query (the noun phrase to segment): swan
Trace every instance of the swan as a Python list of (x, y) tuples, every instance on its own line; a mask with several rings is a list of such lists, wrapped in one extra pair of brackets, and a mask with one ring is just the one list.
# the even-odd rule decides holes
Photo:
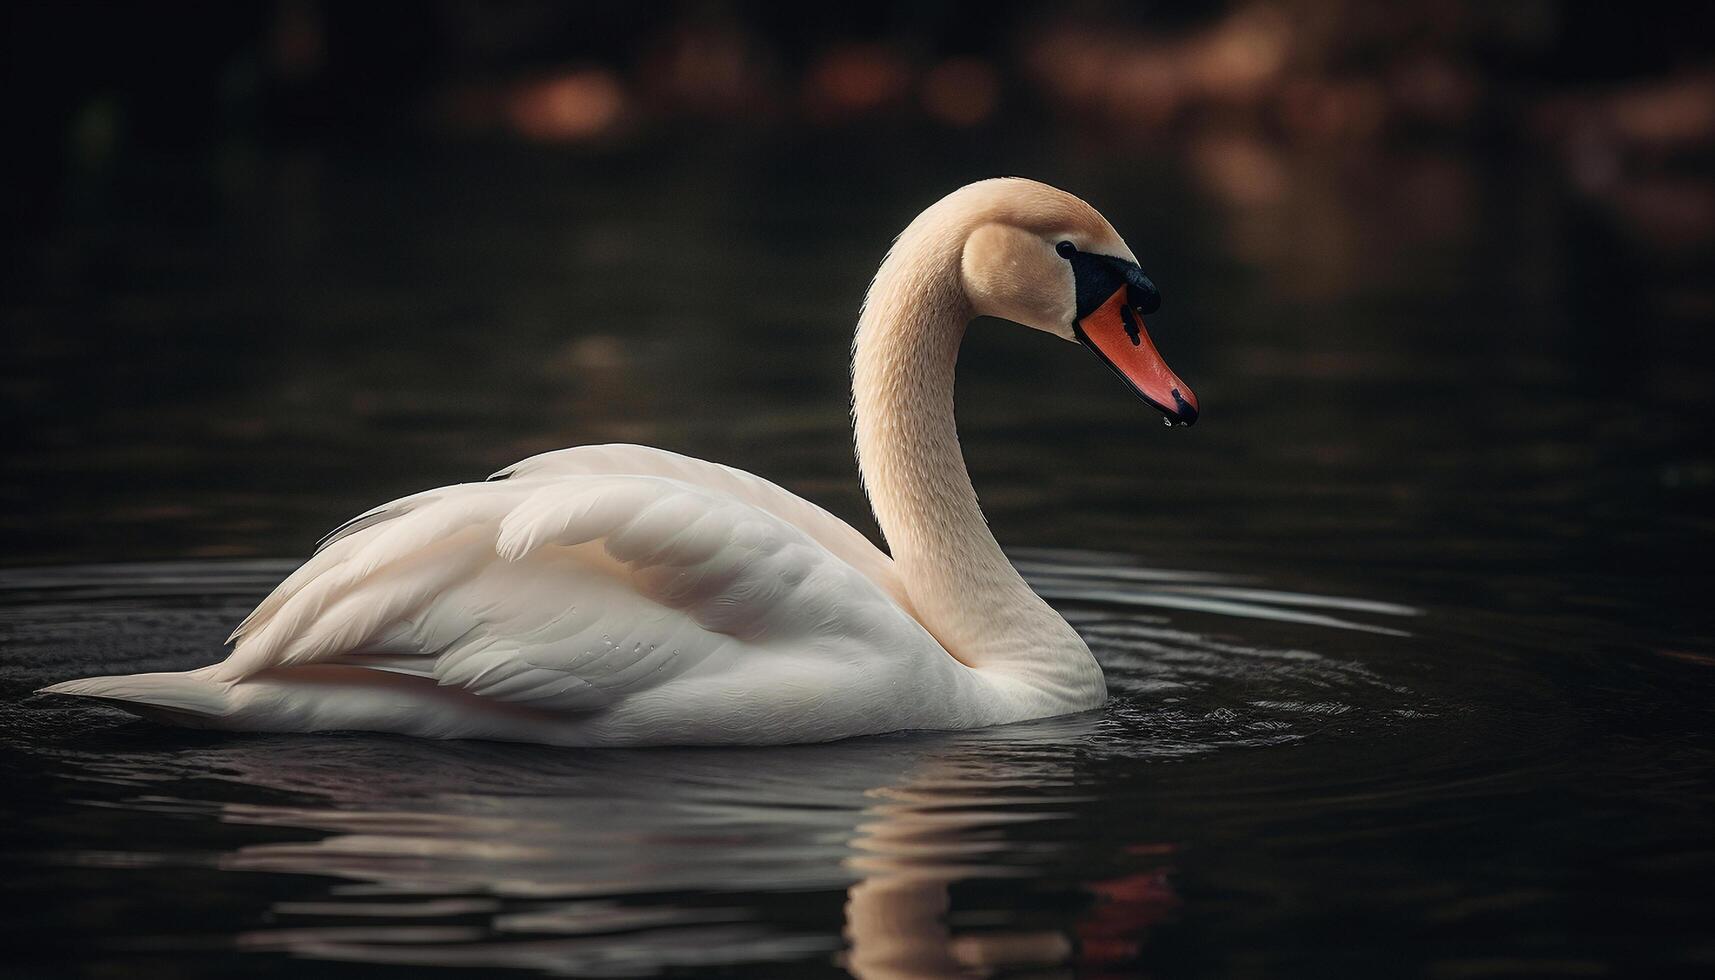
[(859, 472), (892, 557), (824, 509), (748, 472), (634, 444), (585, 446), (536, 455), (479, 481), (420, 492), (367, 511), (338, 528), (235, 629), (225, 661), (189, 671), (96, 677), (58, 683), (40, 692), (100, 699), (147, 718), (200, 728), (276, 732), (366, 731), (582, 746), (814, 743), (888, 731), (969, 729), (1096, 709), (1107, 698), (1102, 670), (1079, 635), (1021, 579), (989, 531), (961, 455), (954, 422), (954, 367), (965, 328), (978, 315), (1016, 322), (1086, 346), (1173, 425), (1195, 422), (1198, 399), (1166, 364), (1143, 326), (1160, 295), (1118, 233), (1095, 209), (1070, 193), (1024, 178), (994, 178), (961, 187), (920, 213), (893, 242), (864, 299), (852, 348), (852, 413)]

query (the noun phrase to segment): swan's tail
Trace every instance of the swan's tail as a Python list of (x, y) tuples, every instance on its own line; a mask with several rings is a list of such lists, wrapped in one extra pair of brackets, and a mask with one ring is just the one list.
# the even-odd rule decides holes
[(64, 682), (41, 689), (38, 694), (91, 698), (148, 719), (190, 728), (277, 733), (345, 731), (373, 731), (438, 738), (474, 738), (570, 745), (590, 744), (579, 738), (580, 715), (560, 720), (545, 713), (439, 684), (415, 669), (402, 673), (396, 664), (379, 668), (337, 662), (266, 672), (233, 682), (219, 678), (219, 664), (190, 671), (94, 677)]
[(71, 680), (40, 689), (36, 694), (53, 694), (92, 698), (103, 701), (144, 718), (190, 727), (207, 727), (231, 713), (230, 685), (210, 678), (208, 668), (188, 671), (105, 676)]

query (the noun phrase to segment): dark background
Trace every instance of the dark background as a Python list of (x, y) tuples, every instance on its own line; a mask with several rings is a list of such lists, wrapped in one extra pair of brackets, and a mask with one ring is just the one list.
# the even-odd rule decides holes
[[(1453, 389), (1372, 399), (1384, 413), (1430, 398), (1469, 481), (1529, 479), (1493, 471), (1518, 397), (1509, 344), (1573, 370), (1587, 446), (1613, 463), (1615, 505), (1702, 523), (1712, 478), (1705, 414), (1715, 232), (1715, 73), (1708, 6), (1551, 3), (904, 4), (812, 11), (807, 5), (450, 3), (409, 6), (281, 2), (214, 4), (18, 4), (7, 7), (6, 347), (0, 394), (11, 421), (3, 525), (9, 562), (297, 552), (340, 514), (392, 493), (496, 468), (522, 452), (595, 439), (661, 438), (712, 413), (741, 417), (799, 387), (840, 387), (844, 342), (863, 285), (888, 238), (926, 203), (967, 179), (1017, 172), (1065, 185), (1104, 207), (1168, 290), (1164, 345), (1220, 410), (1228, 390), (1258, 387), (1257, 371), (1381, 377), (1365, 355), (1399, 356), (1425, 338), (1389, 318), (1400, 310), (1467, 354)], [(716, 371), (674, 379), (704, 405), (618, 405), (587, 377), (651, 336), (648, 319), (719, 318), (721, 371), (769, 365), (773, 394)], [(673, 447), (760, 468), (773, 460), (722, 423), (717, 435), (680, 433)], [(1352, 483), (1351, 455), (1323, 460), (1314, 479)], [(805, 462), (837, 488), (849, 473), (825, 459)], [(1324, 401), (1334, 389), (1311, 384), (1278, 397)], [(862, 521), (863, 505), (840, 489), (837, 511)], [(1252, 427), (1250, 447), (1279, 443), (1276, 433)]]
[[(9, 965), (43, 974), (205, 976), (447, 967), (836, 976), (854, 867), (952, 894), (948, 929), (1075, 937), (1066, 965), (1090, 976), (1703, 975), (1715, 964), (1708, 883), (1715, 872), (1710, 596), (1715, 476), (1715, 5), (1556, 3), (900, 3), (827, 10), (809, 4), (297, 3), (8, 4), (0, 392), (8, 436), (0, 495), (0, 853), (21, 912), (0, 923)], [(331, 526), (379, 502), (582, 442), (637, 441), (742, 466), (807, 496), (873, 534), (850, 454), (845, 365), (858, 304), (889, 240), (920, 210), (961, 183), (999, 174), (1035, 176), (1084, 196), (1114, 222), (1164, 293), (1151, 335), (1202, 401), (1198, 426), (1168, 431), (1077, 347), (994, 322), (974, 325), (960, 357), (960, 436), (994, 533), (1103, 660), (1114, 698), (1100, 714), (1032, 727), (768, 753), (588, 754), (359, 736), (216, 738), (27, 696), (69, 676), (211, 663), (234, 622)]]

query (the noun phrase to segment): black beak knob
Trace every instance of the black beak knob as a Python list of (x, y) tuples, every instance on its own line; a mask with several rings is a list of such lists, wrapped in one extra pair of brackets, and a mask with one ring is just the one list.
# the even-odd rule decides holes
[(1161, 297), (1158, 289), (1139, 267), (1127, 265), (1124, 269), (1128, 290), (1128, 298), (1130, 305), (1143, 315), (1149, 315), (1159, 311), (1161, 304)]

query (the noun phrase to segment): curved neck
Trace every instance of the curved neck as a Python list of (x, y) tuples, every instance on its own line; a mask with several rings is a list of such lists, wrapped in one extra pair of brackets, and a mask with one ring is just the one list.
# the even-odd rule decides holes
[(857, 453), (865, 488), (918, 620), (962, 663), (981, 668), (997, 667), (1027, 673), (1032, 683), (1084, 706), (1099, 704), (1104, 692), (1100, 672), (1084, 643), (1057, 613), (1033, 593), (1009, 562), (987, 527), (962, 456), (954, 423), (954, 376), (959, 346), (973, 314), (960, 279), (959, 262), (966, 229), (951, 223), (930, 221), (928, 211), (900, 237), (879, 270), (861, 314), (853, 349), (853, 411)]

